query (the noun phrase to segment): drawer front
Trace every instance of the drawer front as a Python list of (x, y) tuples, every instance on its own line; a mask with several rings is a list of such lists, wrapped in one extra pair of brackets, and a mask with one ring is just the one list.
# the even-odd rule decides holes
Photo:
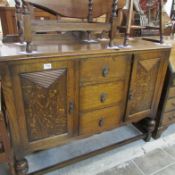
[(170, 87), (168, 95), (168, 98), (175, 97), (175, 87)]
[(115, 128), (116, 127), (120, 124), (122, 113), (121, 115), (121, 110), (120, 106), (114, 106), (116, 107), (105, 108), (101, 110), (97, 110), (92, 112), (85, 113), (80, 116), (80, 131), (79, 129), (80, 135), (85, 135), (97, 133), (111, 129)]
[(80, 62), (80, 81), (83, 85), (83, 83), (91, 82), (95, 82), (108, 81), (112, 79), (119, 79), (124, 78), (127, 71), (128, 65), (129, 65), (129, 61), (128, 57), (132, 57), (130, 55), (126, 56), (120, 56), (112, 58), (106, 58), (92, 59), (88, 59)]
[(171, 98), (173, 99), (168, 99), (165, 106), (165, 112), (169, 112), (170, 111), (175, 110), (175, 98)]
[(168, 112), (163, 114), (163, 118), (162, 125), (165, 125), (163, 126), (168, 125), (169, 125), (173, 123), (175, 123), (175, 111), (171, 111), (173, 112)]
[(124, 83), (125, 85), (124, 81), (119, 81), (117, 82), (110, 83), (95, 85), (91, 86), (87, 86), (81, 87), (80, 92), (80, 110), (83, 111), (97, 109), (105, 107), (114, 105), (122, 100), (124, 96), (124, 88), (125, 90)]

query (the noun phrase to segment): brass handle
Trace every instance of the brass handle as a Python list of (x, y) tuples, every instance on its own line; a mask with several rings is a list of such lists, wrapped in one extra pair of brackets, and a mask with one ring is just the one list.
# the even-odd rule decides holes
[(106, 93), (102, 93), (100, 96), (100, 100), (102, 104), (103, 103), (105, 102), (107, 98), (107, 94)]
[(169, 120), (171, 120), (175, 119), (175, 116), (172, 116), (168, 117)]
[(100, 126), (98, 127), (103, 127), (104, 125), (104, 118), (102, 117), (99, 121), (98, 125)]
[(168, 117), (169, 120), (173, 120), (172, 119), (171, 115), (170, 117)]
[(109, 67), (107, 66), (105, 66), (102, 71), (102, 75), (103, 77), (107, 77), (109, 73)]
[(70, 101), (69, 106), (69, 112), (70, 114), (74, 112), (74, 102), (72, 101)]
[(133, 94), (132, 91), (129, 91), (128, 98), (130, 100), (134, 99), (133, 98)]

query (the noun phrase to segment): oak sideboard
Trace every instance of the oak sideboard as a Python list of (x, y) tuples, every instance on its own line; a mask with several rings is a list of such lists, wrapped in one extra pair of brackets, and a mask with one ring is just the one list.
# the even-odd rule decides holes
[(66, 44), (48, 43), (33, 43), (33, 53), (24, 53), (25, 46), (17, 43), (0, 45), (0, 69), (4, 102), (7, 120), (9, 124), (16, 163), (16, 173), (22, 175), (27, 174), (28, 167), (27, 162), (24, 157), (36, 151), (43, 150), (58, 146), (73, 141), (116, 128), (129, 123), (133, 123), (137, 127), (143, 132), (145, 140), (149, 140), (155, 127), (157, 109), (169, 60), (170, 48), (169, 46), (157, 44), (139, 39), (135, 39), (130, 42), (131, 48), (126, 48), (117, 50), (113, 49), (107, 49), (107, 42), (91, 44), (83, 43)]

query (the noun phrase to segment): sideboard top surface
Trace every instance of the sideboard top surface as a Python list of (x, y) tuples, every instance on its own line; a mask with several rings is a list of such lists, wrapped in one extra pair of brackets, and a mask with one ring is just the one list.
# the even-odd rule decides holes
[[(161, 44), (151, 42), (142, 40), (141, 38), (136, 38), (128, 42), (131, 47), (126, 48), (114, 49), (108, 49), (108, 41), (104, 42), (94, 43), (88, 44), (90, 43), (80, 42), (70, 43), (62, 44), (54, 42), (43, 42), (33, 43), (33, 52), (31, 53), (26, 53), (25, 50), (25, 45), (23, 45), (19, 43), (5, 44), (1, 42), (0, 43), (0, 63), (5, 62), (23, 60), (33, 59), (42, 57), (63, 57), (63, 56), (67, 59), (66, 57), (71, 57), (71, 59), (77, 59), (77, 55), (80, 58), (87, 57), (87, 55), (94, 55), (99, 54), (97, 55), (103, 54), (101, 55), (107, 54), (107, 55), (128, 53), (131, 52), (153, 50), (166, 49), (170, 49), (171, 47), (170, 43), (161, 45)], [(115, 40), (116, 44), (119, 45), (122, 43), (122, 40)]]

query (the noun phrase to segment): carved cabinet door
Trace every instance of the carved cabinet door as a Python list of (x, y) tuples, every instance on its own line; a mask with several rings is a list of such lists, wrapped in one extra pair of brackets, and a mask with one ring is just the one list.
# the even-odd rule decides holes
[(63, 140), (69, 139), (75, 132), (75, 128), (74, 107), (75, 94), (74, 81), (75, 78), (74, 73), (74, 63), (70, 61), (60, 62), (50, 62), (45, 61), (41, 62), (36, 62), (24, 64), (17, 65), (13, 65), (10, 67), (16, 108), (17, 117), (20, 133), (21, 142), (21, 146), (30, 151), (41, 149), (57, 145)]
[(130, 86), (128, 94), (128, 101), (126, 113), (126, 120), (129, 121), (138, 121), (146, 117), (154, 117), (157, 107), (159, 100), (163, 82), (164, 80), (164, 76), (166, 69), (167, 63), (165, 64), (166, 59), (163, 59), (165, 56), (164, 52), (159, 52), (153, 51), (155, 52), (148, 52), (144, 53), (136, 54), (133, 59), (131, 76), (130, 81)]

